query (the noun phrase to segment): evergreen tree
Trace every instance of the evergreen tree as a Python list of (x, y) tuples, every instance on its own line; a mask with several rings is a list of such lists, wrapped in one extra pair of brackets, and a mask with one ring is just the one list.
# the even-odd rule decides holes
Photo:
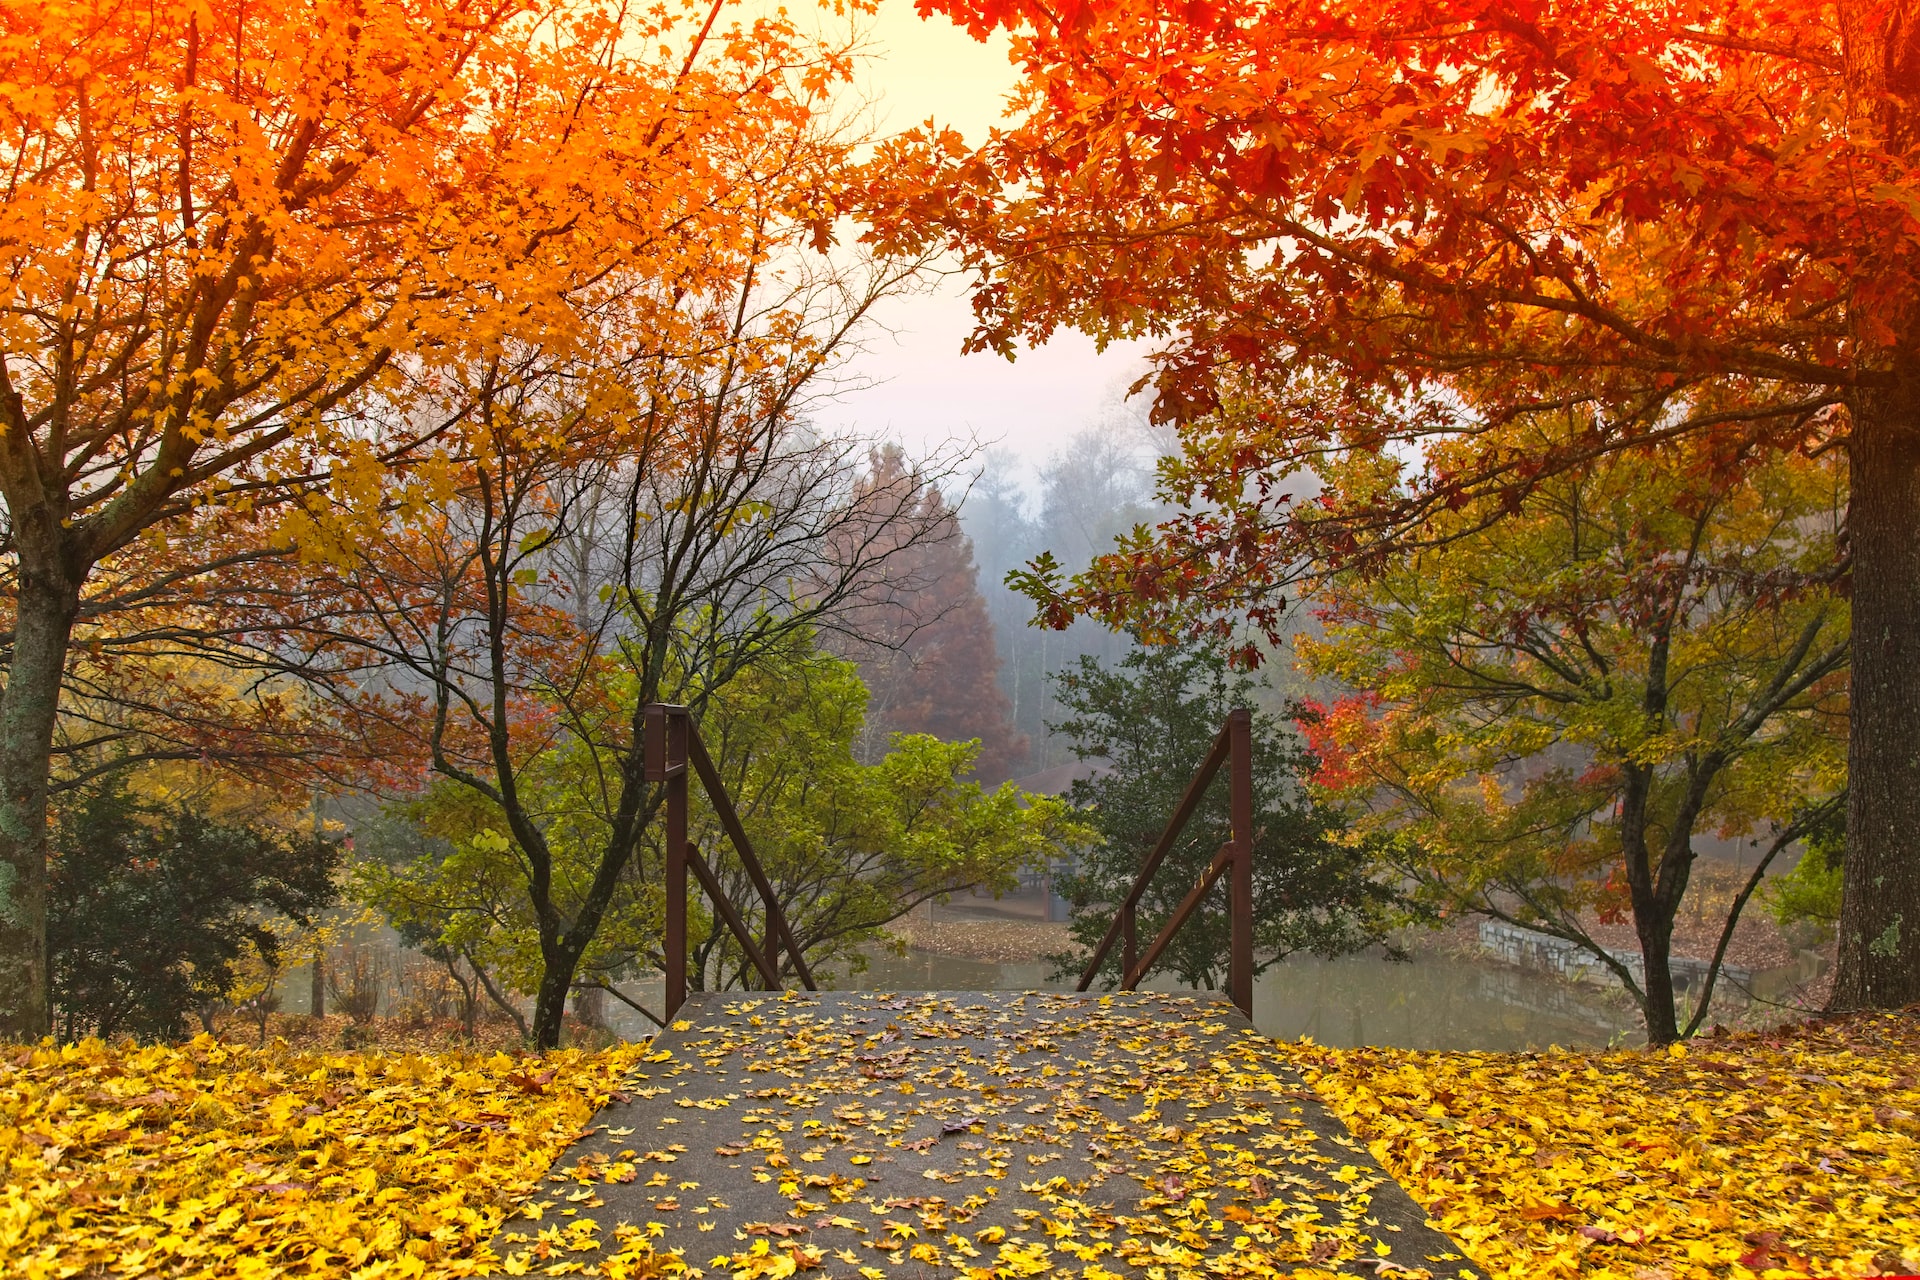
[(333, 879), (343, 857), (340, 843), (317, 835), (288, 833), (257, 824), (220, 821), (182, 806), (144, 803), (130, 795), (124, 778), (113, 778), (69, 805), (54, 824), (48, 923), (53, 998), (63, 1036), (132, 1034), (142, 1038), (175, 1039), (182, 1035), (189, 1010), (224, 997), (234, 981), (234, 966), (249, 944), (271, 964), (279, 944), (264, 918), (275, 911), (304, 926), (337, 898)]
[[(999, 683), (999, 661), (993, 623), (980, 589), (972, 544), (961, 528), (957, 512), (937, 486), (924, 485), (913, 522), (934, 532), (892, 559), (886, 581), (871, 588), (861, 619), (864, 641), (851, 645), (870, 695), (869, 718), (861, 747), (869, 762), (884, 754), (892, 735), (924, 733), (949, 742), (980, 741), (976, 771), (982, 782), (995, 783), (1009, 778), (1027, 755), (1028, 742), (1011, 724), (1011, 703)], [(900, 450), (891, 446), (874, 454), (875, 483), (890, 487), (906, 472), (907, 464)]]
[[(1071, 739), (1076, 757), (1102, 765), (1093, 777), (1075, 782), (1067, 795), (1100, 837), (1056, 884), (1073, 905), (1071, 928), (1082, 951), (1055, 958), (1062, 973), (1078, 972), (1099, 942), (1231, 709), (1253, 705), (1257, 681), (1231, 671), (1217, 650), (1191, 643), (1160, 647), (1137, 646), (1111, 669), (1086, 656), (1058, 679), (1058, 701), (1071, 715), (1051, 728)], [(1297, 736), (1272, 714), (1253, 715), (1255, 969), (1261, 973), (1299, 950), (1332, 957), (1386, 941), (1402, 905), (1396, 891), (1370, 876), (1370, 849), (1347, 839), (1341, 815), (1311, 799), (1300, 784), (1315, 763)], [(1138, 928), (1143, 953), (1230, 835), (1228, 771), (1223, 766), (1139, 905)], [(1155, 966), (1189, 986), (1213, 988), (1226, 980), (1231, 941), (1224, 880), (1212, 890), (1216, 901), (1190, 918)], [(1122, 961), (1117, 946), (1104, 964), (1103, 977), (1117, 983)]]

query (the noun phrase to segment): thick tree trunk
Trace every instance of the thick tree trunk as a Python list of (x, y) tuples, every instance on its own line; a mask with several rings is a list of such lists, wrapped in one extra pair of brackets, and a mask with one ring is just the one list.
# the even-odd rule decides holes
[(1635, 922), (1643, 963), (1644, 1016), (1649, 1045), (1664, 1046), (1680, 1039), (1671, 972), (1672, 915), (1655, 905), (1644, 911), (1635, 909)]
[(53, 737), (67, 651), (78, 604), (79, 576), (59, 564), (57, 557), (32, 554), (29, 545), (22, 545), (13, 653), (0, 706), (0, 1040), (30, 1040), (52, 1033), (46, 922), (47, 860), (47, 802)]
[[(1662, 1046), (1680, 1039), (1671, 971), (1671, 941), (1678, 894), (1666, 894), (1648, 863), (1644, 829), (1625, 831), (1632, 917), (1643, 963), (1642, 991), (1644, 998), (1643, 1016), (1649, 1045)], [(1627, 805), (1630, 820), (1644, 821), (1644, 806)]]
[(1837, 971), (1830, 1009), (1895, 1008), (1920, 999), (1920, 531), (1920, 377), (1909, 376), (1894, 388), (1857, 391), (1852, 397), (1851, 498), (1848, 520), (1852, 557), (1852, 650), (1849, 751), (1849, 803)]
[[(1661, 1046), (1679, 1039), (1670, 966), (1673, 909), (1661, 883), (1647, 843), (1654, 775), (1650, 767), (1629, 764), (1625, 770), (1627, 779), (1622, 798), (1619, 832), (1635, 931), (1643, 962), (1643, 1016), (1650, 1045)], [(1657, 724), (1666, 703), (1666, 646), (1663, 640), (1655, 649), (1644, 702)]]

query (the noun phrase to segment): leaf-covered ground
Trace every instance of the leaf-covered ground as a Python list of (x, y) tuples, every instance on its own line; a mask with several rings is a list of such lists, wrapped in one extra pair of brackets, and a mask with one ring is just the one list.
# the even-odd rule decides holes
[[(203, 1039), (179, 1047), (0, 1050), (0, 1275), (19, 1276), (465, 1275), (492, 1267), (486, 1244), (515, 1206), (591, 1197), (592, 1188), (540, 1191), (543, 1172), (651, 1052), (646, 1046), (550, 1055), (383, 1055), (242, 1049)], [(1777, 1033), (1697, 1041), (1682, 1054), (1462, 1054), (1276, 1046), (1490, 1277), (1617, 1277), (1646, 1280), (1920, 1272), (1920, 1025), (1912, 1014), (1854, 1019)], [(1058, 1252), (1051, 1272), (1080, 1280), (1099, 1264)], [(607, 1182), (633, 1178), (631, 1169), (607, 1167)], [(829, 1256), (813, 1276), (845, 1272)], [(771, 1235), (728, 1246), (750, 1253)]]
[(545, 1056), (318, 1053), (234, 1047), (203, 1036), (181, 1047), (111, 1048), (99, 1044), (0, 1051), (0, 1275), (32, 1278), (76, 1276), (446, 1276), (472, 1273), (484, 1243), (647, 1048), (630, 1045), (591, 1055), (565, 1051)]
[(1298, 1077), (1274, 1044), (1216, 995), (947, 992), (696, 996), (629, 1079), (630, 1101), (609, 1107), (561, 1161), (545, 1198), (528, 1204), (504, 1236), (510, 1271), (595, 1267), (614, 1278), (704, 1272), (709, 1280), (996, 1280), (1007, 1277), (1257, 1280), (1387, 1274), (1458, 1278), (1467, 1263)]
[(1694, 1041), (1670, 1052), (1479, 1054), (1286, 1046), (1294, 1063), (1392, 1174), (1493, 1277), (1616, 1277), (1647, 1280), (1920, 1274), (1920, 1017), (1911, 1012)]

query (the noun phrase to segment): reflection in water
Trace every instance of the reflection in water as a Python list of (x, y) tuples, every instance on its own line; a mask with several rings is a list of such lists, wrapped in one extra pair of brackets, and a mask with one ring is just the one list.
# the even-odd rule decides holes
[[(1255, 1023), (1264, 1032), (1287, 1040), (1307, 1034), (1320, 1043), (1342, 1047), (1376, 1045), (1424, 1049), (1511, 1051), (1557, 1044), (1568, 1047), (1604, 1046), (1611, 1040), (1635, 1041), (1637, 1021), (1629, 1009), (1609, 1007), (1593, 992), (1539, 974), (1437, 954), (1421, 954), (1402, 964), (1369, 954), (1329, 961), (1310, 956), (1295, 957), (1265, 972), (1255, 984)], [(914, 951), (906, 955), (874, 954), (865, 973), (838, 978), (832, 985), (848, 989), (949, 990), (1071, 989), (1071, 982), (1048, 981), (1049, 966), (1041, 961), (1001, 964)], [(1173, 989), (1173, 982), (1154, 982), (1157, 989)]]

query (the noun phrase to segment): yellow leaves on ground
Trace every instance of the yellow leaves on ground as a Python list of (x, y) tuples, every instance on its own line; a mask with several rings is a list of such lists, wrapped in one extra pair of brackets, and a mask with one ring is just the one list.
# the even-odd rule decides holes
[(1920, 1273), (1920, 1019), (1904, 1014), (1861, 1018), (1776, 1033), (1707, 1039), (1670, 1052), (1479, 1054), (1287, 1046), (1297, 1066), (1417, 1201), (1494, 1277), (1647, 1280), (1765, 1280), (1785, 1276)]
[(127, 1276), (409, 1276), (466, 1274), (480, 1268), (488, 1238), (613, 1091), (646, 1046), (625, 1046), (590, 1056), (569, 1050), (537, 1058), (445, 1052), (431, 1056), (296, 1052), (233, 1047), (203, 1036), (182, 1047), (110, 1048), (93, 1041), (63, 1048), (11, 1049), (0, 1061), (0, 1274), (37, 1279), (81, 1274)]
[[(1460, 1257), (1436, 1237), (1403, 1226), (1422, 1217), (1412, 1204), (1384, 1193), (1388, 1179), (1314, 1099), (1271, 1041), (1233, 1022), (1218, 999), (1155, 992), (1095, 1001), (1062, 993), (839, 993), (727, 999), (715, 993), (698, 998), (695, 1034), (662, 1040), (674, 1050), (668, 1070), (646, 1074), (664, 1095), (605, 1113), (601, 1122), (636, 1130), (635, 1145), (683, 1136), (708, 1185), (738, 1205), (714, 1239), (700, 1239), (702, 1206), (664, 1222), (657, 1251), (637, 1242), (595, 1266), (591, 1253), (511, 1222), (497, 1246), (529, 1267), (727, 1280), (850, 1280), (845, 1267), (901, 1280), (1010, 1280), (1021, 1277), (1094, 1280), (1102, 1273), (1160, 1280), (1304, 1280), (1385, 1257), (1407, 1274), (1458, 1276)], [(609, 1231), (661, 1207), (611, 1188), (596, 1218)], [(620, 1142), (598, 1137), (581, 1142), (559, 1164), (612, 1158)]]
[[(622, 1225), (598, 1239), (581, 1194), (673, 1160), (675, 1150), (633, 1151), (533, 1197), (550, 1164), (647, 1053), (647, 1046), (544, 1056), (321, 1054), (235, 1048), (202, 1037), (181, 1048), (16, 1048), (0, 1061), (0, 1274), (11, 1276), (455, 1276), (495, 1266), (487, 1242), (511, 1213), (543, 1248), (511, 1258), (508, 1271), (571, 1272), (652, 1278), (701, 1272), (654, 1243), (659, 1225)], [(1682, 1052), (1472, 1054), (1261, 1044), (1296, 1067), (1489, 1278), (1640, 1280), (1749, 1280), (1920, 1271), (1920, 1019), (1886, 1014), (1785, 1032), (1698, 1041)], [(830, 1256), (872, 1279), (942, 1254), (956, 1275), (1112, 1278), (1108, 1264), (1158, 1270), (1168, 1280), (1214, 1272), (1196, 1250), (1207, 1205), (1166, 1194), (1155, 1232), (1139, 1217), (1094, 1213), (1048, 1182), (1032, 1236), (1018, 1240), (996, 1225), (958, 1236), (943, 1201), (911, 1199), (920, 1221), (873, 1218), (869, 1246)], [(829, 1273), (829, 1254), (772, 1226), (704, 1273), (761, 1280)], [(1258, 1206), (1234, 1201), (1211, 1210), (1228, 1234), (1260, 1226)], [(1344, 1191), (1359, 1173), (1341, 1165), (1329, 1176)]]

